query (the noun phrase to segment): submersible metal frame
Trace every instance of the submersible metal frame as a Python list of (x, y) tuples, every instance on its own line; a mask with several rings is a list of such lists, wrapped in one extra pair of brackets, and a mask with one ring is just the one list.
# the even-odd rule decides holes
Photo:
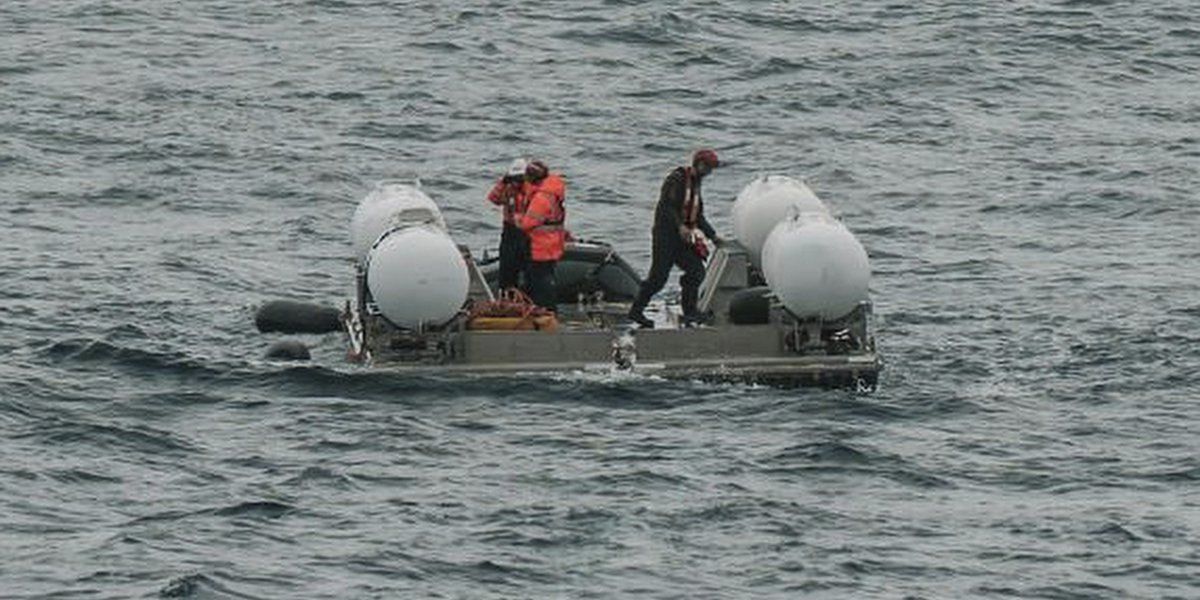
[[(700, 293), (700, 310), (713, 312), (710, 324), (684, 328), (678, 306), (659, 304), (655, 329), (638, 329), (625, 320), (629, 302), (605, 300), (603, 291), (558, 306), (559, 327), (554, 331), (470, 330), (465, 309), (443, 326), (414, 330), (394, 326), (375, 308), (361, 265), (356, 278), (356, 298), (346, 303), (342, 316), (351, 358), (373, 367), (412, 373), (507, 375), (522, 373), (625, 371), (669, 378), (748, 382), (780, 386), (848, 387), (862, 392), (875, 389), (882, 364), (875, 345), (871, 302), (864, 301), (848, 315), (832, 321), (796, 318), (771, 297), (765, 313), (751, 319), (740, 318), (730, 308), (754, 289), (755, 276), (744, 248), (736, 242), (725, 242), (713, 252)], [(495, 297), (482, 270), (466, 249), (461, 247), (470, 277), (468, 302), (490, 300)], [(607, 244), (578, 242), (568, 247), (567, 261), (575, 250), (615, 254)]]

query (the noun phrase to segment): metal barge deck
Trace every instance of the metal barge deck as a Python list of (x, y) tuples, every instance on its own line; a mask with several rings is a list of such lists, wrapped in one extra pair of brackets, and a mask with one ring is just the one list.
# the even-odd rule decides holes
[[(603, 294), (580, 297), (577, 304), (560, 304), (557, 327), (553, 331), (524, 330), (473, 330), (463, 314), (442, 328), (416, 332), (395, 327), (374, 309), (362, 281), (354, 303), (348, 302), (343, 317), (350, 344), (350, 355), (372, 366), (397, 372), (499, 375), (523, 373), (621, 371), (671, 378), (748, 382), (780, 386), (847, 387), (861, 391), (874, 390), (882, 365), (871, 330), (869, 302), (834, 323), (795, 319), (767, 297), (755, 322), (739, 322), (731, 309), (739, 292), (751, 290), (752, 277), (744, 250), (734, 242), (716, 249), (701, 291), (701, 309), (713, 311), (712, 323), (697, 327), (680, 327), (677, 307), (657, 306), (655, 329), (638, 329), (623, 320), (629, 302), (602, 298)], [(494, 297), (485, 275), (464, 249), (471, 275), (471, 299), (483, 301)], [(602, 253), (606, 246), (577, 244), (576, 253)], [(592, 275), (608, 263), (600, 262)]]

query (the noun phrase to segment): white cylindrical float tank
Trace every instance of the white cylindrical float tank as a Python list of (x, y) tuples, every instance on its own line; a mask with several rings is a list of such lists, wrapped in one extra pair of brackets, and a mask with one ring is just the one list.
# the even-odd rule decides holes
[(382, 233), (406, 225), (431, 225), (443, 231), (447, 229), (444, 219), (436, 203), (415, 185), (398, 182), (386, 181), (379, 183), (359, 204), (351, 221), (351, 238), (356, 261), (361, 262)]
[(796, 214), (775, 226), (764, 243), (762, 254), (762, 271), (771, 289), (789, 311), (799, 318), (838, 319), (852, 312), (861, 301), (867, 300), (870, 269), (866, 251), (853, 234), (841, 223), (828, 214), (808, 212)]
[(737, 196), (732, 211), (734, 234), (743, 247), (747, 249), (751, 263), (761, 268), (763, 244), (776, 225), (792, 214), (814, 212), (828, 214), (829, 210), (804, 182), (784, 175), (764, 175), (755, 179), (745, 186)]
[(376, 305), (385, 318), (397, 326), (414, 329), (427, 325), (441, 325), (455, 316), (467, 299), (469, 283), (468, 267), (458, 247), (444, 231), (431, 224), (394, 229), (384, 233), (367, 254), (367, 286)]

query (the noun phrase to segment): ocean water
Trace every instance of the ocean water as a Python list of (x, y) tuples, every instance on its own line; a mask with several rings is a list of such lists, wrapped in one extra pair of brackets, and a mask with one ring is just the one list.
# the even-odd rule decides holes
[[(1200, 250), (1200, 8), (1186, 0), (961, 2), (611, 1), (499, 2), (8, 0), (0, 4), (0, 598), (1200, 598)], [(262, 359), (275, 337), (253, 330), (254, 308), (276, 297), (338, 305), (353, 289), (348, 226), (355, 205), (377, 180), (417, 178), (443, 209), (457, 240), (480, 252), (496, 243), (499, 217), (482, 202), (489, 184), (515, 155), (541, 156), (568, 177), (569, 226), (577, 235), (610, 241), (641, 271), (649, 265), (649, 219), (662, 176), (700, 146), (714, 146), (727, 162), (705, 185), (710, 220), (730, 235), (729, 201), (759, 172), (802, 176), (858, 236), (870, 254), (879, 343), (887, 365), (877, 393), (780, 389), (601, 374), (552, 374), (495, 380), (402, 377), (349, 365), (339, 336), (307, 336), (314, 360), (299, 365)]]

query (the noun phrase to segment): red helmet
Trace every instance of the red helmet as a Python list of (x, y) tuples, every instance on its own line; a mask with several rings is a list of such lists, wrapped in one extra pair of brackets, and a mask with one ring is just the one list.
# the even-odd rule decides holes
[(702, 149), (695, 152), (692, 159), (693, 161), (693, 165), (705, 164), (711, 168), (715, 168), (719, 166), (719, 163), (717, 155), (715, 151), (711, 149)]

